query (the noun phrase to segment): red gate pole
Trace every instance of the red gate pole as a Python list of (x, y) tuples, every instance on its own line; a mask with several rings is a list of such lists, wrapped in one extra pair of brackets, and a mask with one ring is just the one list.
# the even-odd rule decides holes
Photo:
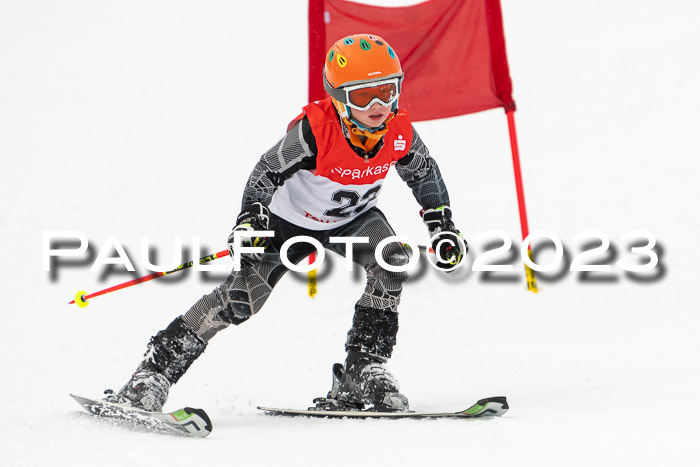
[[(506, 111), (508, 123), (511, 147), (516, 187), (521, 227), (523, 241), (529, 234), (529, 230), (526, 209), (520, 163), (514, 115), (514, 109), (510, 109)], [(537, 294), (538, 290), (534, 272), (526, 263), (525, 266), (528, 291), (529, 290)], [(532, 251), (528, 245), (528, 255), (532, 261)]]
[[(308, 90), (308, 101), (312, 102), (315, 100), (322, 99), (325, 95), (322, 77), (326, 50), (325, 41), (325, 4), (324, 0), (309, 0), (308, 8), (309, 67)], [(307, 272), (308, 293), (309, 297), (314, 298), (317, 292), (317, 269)], [(308, 258), (309, 264), (312, 264), (317, 257), (314, 251)]]

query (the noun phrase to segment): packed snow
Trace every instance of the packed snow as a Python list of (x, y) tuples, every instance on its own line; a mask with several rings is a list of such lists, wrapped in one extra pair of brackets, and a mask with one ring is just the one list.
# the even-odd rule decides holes
[[(135, 277), (121, 266), (90, 268), (102, 251), (119, 242), (141, 276), (145, 275), (143, 237), (154, 251), (153, 262), (179, 263), (173, 247), (180, 236), (189, 261), (198, 240), (201, 255), (221, 251), (239, 210), (243, 185), (258, 157), (282, 135), (287, 124), (306, 102), (307, 54), (306, 2), (135, 1), (107, 2), (30, 0), (0, 3), (0, 239), (0, 334), (2, 419), (1, 466), (239, 465), (456, 465), (619, 466), (696, 465), (700, 460), (698, 295), (700, 164), (696, 138), (700, 44), (697, 33), (699, 6), (688, 2), (572, 2), (502, 0), (530, 230), (550, 232), (564, 244), (560, 268), (538, 274), (539, 294), (527, 291), (517, 245), (521, 238), (506, 119), (502, 110), (415, 124), (446, 178), (457, 225), (472, 245), (467, 268), (446, 276), (427, 266), (425, 257), (404, 290), (398, 340), (390, 366), (415, 410), (460, 410), (484, 396), (507, 396), (512, 410), (493, 420), (336, 420), (269, 417), (255, 409), (257, 405), (303, 408), (330, 389), (332, 364), (342, 360), (353, 307), (364, 286), (363, 272), (346, 272), (341, 257), (327, 255), (314, 300), (308, 297), (305, 274), (287, 274), (259, 315), (214, 337), (205, 353), (173, 389), (166, 408), (201, 407), (213, 418), (214, 432), (204, 440), (131, 431), (90, 417), (68, 395), (100, 396), (106, 388), (119, 389), (139, 363), (149, 338), (216, 285), (226, 273), (184, 272), (92, 299), (87, 308), (66, 305), (79, 290), (93, 292)], [(424, 244), (428, 237), (409, 189), (391, 172), (379, 202), (397, 232)], [(87, 253), (43, 271), (43, 233), (51, 231), (80, 231), (90, 240)], [(647, 242), (622, 238), (635, 230), (654, 235), (659, 263), (648, 273), (627, 274), (615, 262), (644, 263), (648, 258), (631, 250)], [(514, 272), (488, 273), (469, 270), (476, 256), (503, 243), (491, 231), (501, 232), (515, 243), (510, 254), (495, 255), (493, 263), (514, 265)], [(601, 245), (590, 230), (609, 238), (611, 248), (590, 258), (590, 264), (612, 264), (611, 272), (584, 273), (567, 270), (580, 251)], [(552, 247), (541, 247), (535, 259), (542, 264), (556, 258)], [(226, 257), (210, 264), (228, 269), (232, 262)], [(385, 0), (371, 3), (393, 6), (411, 3)]]

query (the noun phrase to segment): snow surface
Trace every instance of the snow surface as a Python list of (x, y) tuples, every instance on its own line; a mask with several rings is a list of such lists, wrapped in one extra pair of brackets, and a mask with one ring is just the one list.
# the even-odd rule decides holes
[[(570, 257), (580, 249), (575, 234), (593, 229), (609, 235), (618, 259), (631, 257), (620, 235), (639, 228), (657, 236), (660, 262), (649, 281), (634, 280), (617, 268), (602, 278), (565, 271), (540, 277), (540, 294), (527, 293), (520, 264), (513, 280), (486, 280), (484, 274), (466, 271), (445, 277), (430, 269), (405, 286), (399, 340), (391, 366), (415, 409), (457, 411), (484, 396), (507, 395), (512, 408), (503, 418), (489, 421), (425, 420), (356, 421), (272, 418), (257, 412), (256, 405), (304, 407), (329, 389), (331, 363), (341, 361), (353, 305), (364, 285), (360, 274), (346, 272), (337, 258), (323, 271), (316, 299), (307, 298), (303, 275), (288, 275), (279, 285), (263, 311), (246, 324), (220, 334), (172, 392), (166, 409), (190, 405), (207, 409), (215, 426), (209, 439), (188, 439), (129, 431), (89, 418), (67, 394), (93, 395), (122, 386), (139, 361), (149, 338), (219, 282), (200, 273), (184, 273), (94, 299), (86, 309), (66, 305), (78, 290), (96, 291), (133, 277), (125, 273), (90, 272), (90, 261), (49, 274), (42, 270), (42, 232), (53, 230), (84, 231), (95, 254), (116, 236), (142, 275), (141, 238), (147, 236), (163, 261), (178, 261), (172, 251), (176, 235), (188, 246), (199, 236), (203, 254), (221, 250), (239, 208), (243, 185), (259, 155), (277, 140), (306, 99), (306, 2), (134, 1), (111, 2), (26, 0), (0, 2), (0, 258), (0, 394), (3, 404), (0, 466), (239, 465), (531, 465), (544, 466), (699, 465), (700, 351), (698, 304), (700, 161), (696, 137), (699, 75), (698, 2), (502, 0), (531, 230), (550, 230), (562, 240)], [(500, 109), (479, 114), (415, 124), (446, 176), (457, 223), (479, 254), (490, 240), (474, 241), (481, 232), (500, 229), (517, 242), (520, 233), (505, 116)], [(426, 235), (408, 188), (392, 172), (379, 202), (397, 231), (424, 243)]]

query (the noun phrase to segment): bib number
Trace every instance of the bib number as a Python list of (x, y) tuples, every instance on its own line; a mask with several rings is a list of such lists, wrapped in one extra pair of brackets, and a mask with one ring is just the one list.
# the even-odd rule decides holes
[(342, 206), (324, 211), (324, 215), (332, 217), (346, 218), (353, 214), (358, 214), (364, 210), (377, 196), (382, 186), (376, 186), (368, 190), (362, 197), (358, 192), (351, 190), (339, 190), (333, 193), (330, 200)]

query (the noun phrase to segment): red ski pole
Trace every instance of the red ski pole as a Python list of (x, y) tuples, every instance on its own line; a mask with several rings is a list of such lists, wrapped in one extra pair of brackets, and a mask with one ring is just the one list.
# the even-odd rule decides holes
[[(74, 299), (67, 304), (76, 304), (80, 307), (87, 307), (89, 299), (112, 292), (119, 290), (160, 277), (185, 269), (192, 267), (194, 262), (190, 261), (180, 265), (170, 271), (162, 272), (157, 272), (138, 278), (119, 284), (91, 294), (88, 294), (84, 291), (77, 292)], [(230, 255), (229, 249), (205, 256), (199, 259), (199, 265)]]

